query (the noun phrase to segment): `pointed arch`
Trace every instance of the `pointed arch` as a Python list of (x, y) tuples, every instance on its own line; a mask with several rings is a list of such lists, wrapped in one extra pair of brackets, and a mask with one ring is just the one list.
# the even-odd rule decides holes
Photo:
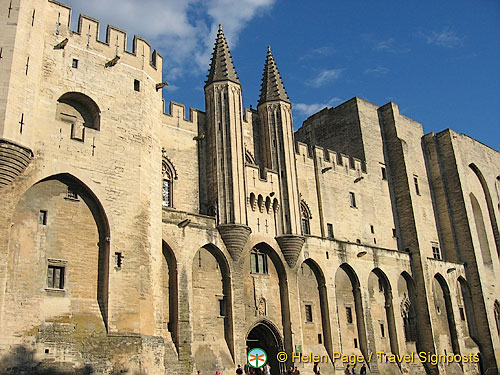
[(162, 183), (162, 206), (167, 207), (174, 207), (174, 180), (178, 179), (177, 171), (174, 165), (171, 160), (167, 157), (165, 149), (162, 149), (162, 174), (163, 178)]
[(492, 200), (487, 183), (482, 173), (478, 167), (473, 163), (469, 164), (469, 166), (472, 170), (478, 179), (481, 185), (483, 191), (487, 206), (490, 222), (492, 229), (498, 257), (500, 258), (500, 236), (493, 204)]
[[(331, 360), (333, 355), (333, 349), (331, 327), (330, 322), (328, 293), (325, 276), (321, 268), (317, 262), (310, 258), (303, 261), (312, 271), (317, 284), (321, 321), (321, 325), (323, 336), (323, 344)], [(299, 283), (299, 292), (301, 291), (302, 283)], [(309, 294), (314, 291), (309, 290), (304, 291)]]
[(469, 335), (476, 343), (479, 343), (478, 336), (478, 332), (476, 318), (474, 314), (473, 307), (472, 296), (470, 288), (466, 280), (461, 276), (458, 279), (459, 286), (461, 291), (467, 324)]
[(283, 343), (286, 352), (292, 352), (292, 336), (290, 312), (290, 305), (288, 287), (288, 278), (285, 266), (279, 255), (272, 246), (264, 242), (260, 242), (253, 246), (253, 248), (266, 255), (271, 261), (278, 275), (280, 299), (281, 314), (283, 329)]
[[(445, 310), (444, 314), (448, 327), (451, 341), (452, 349), (454, 354), (460, 354), (460, 350), (458, 342), (458, 338), (456, 328), (451, 297), (449, 288), (447, 283), (443, 276), (439, 273), (435, 273), (434, 280), (436, 280), (440, 287), (442, 292), (445, 306)], [(440, 293), (434, 290), (434, 300), (436, 304), (439, 302)]]
[(492, 267), (492, 260), (488, 237), (485, 225), (484, 220), (483, 214), (479, 203), (477, 199), (473, 193), (469, 193), (476, 229), (477, 236), (479, 241), (479, 246), (481, 251), (483, 263), (485, 266)]
[[(92, 190), (83, 181), (68, 173), (61, 173), (44, 178), (25, 191), (17, 204), (12, 218), (13, 228), (10, 234), (9, 242), (11, 247), (21, 239), (32, 235), (36, 236), (50, 228), (50, 234), (53, 238), (50, 247), (42, 248), (43, 244), (38, 244), (34, 241), (27, 241), (23, 246), (27, 246), (29, 253), (37, 254), (37, 262), (28, 266), (46, 267), (45, 270), (21, 267), (20, 272), (34, 272), (38, 275), (47, 275), (47, 279), (43, 280), (43, 285), (33, 284), (39, 290), (46, 290), (49, 296), (55, 288), (60, 293), (66, 293), (72, 299), (84, 301), (89, 314), (99, 311), (103, 322), (103, 329), (108, 330), (109, 259), (110, 228), (107, 216), (101, 203)], [(57, 269), (59, 281), (56, 285), (50, 283), (51, 272)], [(85, 231), (76, 231), (69, 236), (67, 232), (80, 225), (85, 226)], [(40, 225), (39, 216), (44, 211), (45, 219)], [(42, 249), (46, 259), (40, 263)], [(68, 273), (65, 271), (68, 264)]]
[[(383, 293), (384, 297), (385, 318), (386, 318), (387, 325), (391, 352), (396, 355), (400, 354), (399, 353), (399, 347), (397, 337), (397, 332), (394, 314), (392, 288), (388, 278), (386, 274), (379, 268), (374, 268), (371, 273), (375, 275), (378, 281), (378, 291)], [(368, 284), (370, 285), (370, 275)]]
[[(356, 317), (356, 325), (359, 344), (359, 349), (365, 358), (369, 358), (368, 351), (368, 345), (362, 301), (360, 283), (357, 275), (352, 267), (348, 263), (343, 263), (337, 270), (335, 277), (335, 287), (337, 295), (337, 307), (340, 311), (339, 304), (340, 301), (339, 294), (342, 289), (345, 293), (347, 291), (347, 287), (342, 280), (346, 275), (349, 281), (348, 283), (351, 288), (352, 297), (352, 302), (354, 306), (354, 310)], [(346, 309), (347, 320), (349, 320), (349, 314)]]
[(304, 235), (308, 235), (311, 233), (310, 228), (310, 219), (312, 219), (312, 216), (311, 211), (308, 205), (303, 198), (302, 200), (301, 198), (300, 204), (301, 212), (301, 216), (302, 234)]
[[(166, 275), (162, 275), (163, 278), (168, 277), (168, 282), (166, 283), (167, 291), (163, 296), (164, 300), (164, 306), (168, 302), (168, 314), (167, 331), (171, 333), (172, 340), (178, 352), (179, 349), (179, 343), (178, 320), (179, 313), (178, 300), (178, 274), (177, 261), (174, 253), (169, 245), (163, 240), (162, 243), (162, 248), (163, 258), (165, 261), (168, 269)], [(164, 316), (166, 313), (164, 310)]]
[[(194, 275), (200, 275), (203, 271), (205, 276), (211, 277), (214, 282), (209, 285), (217, 290), (218, 300), (219, 305), (216, 310), (212, 309), (206, 313), (213, 315), (198, 316), (199, 319), (204, 319), (213, 320), (214, 315), (223, 318), (223, 334), (230, 353), (234, 357), (234, 344), (233, 321), (232, 299), (231, 276), (231, 272), (228, 260), (222, 251), (214, 244), (208, 243), (201, 247), (194, 256), (192, 265), (193, 275), (193, 288), (195, 288), (194, 279)], [(213, 278), (214, 271), (205, 269), (202, 263), (202, 252), (209, 253), (204, 259), (210, 264), (215, 264), (218, 270), (216, 274), (220, 274), (220, 282), (216, 282)], [(203, 280), (199, 280), (201, 284), (206, 284)], [(211, 305), (214, 305), (217, 301), (213, 300)], [(216, 285), (220, 283), (218, 288)], [(199, 324), (202, 324), (200, 320)]]

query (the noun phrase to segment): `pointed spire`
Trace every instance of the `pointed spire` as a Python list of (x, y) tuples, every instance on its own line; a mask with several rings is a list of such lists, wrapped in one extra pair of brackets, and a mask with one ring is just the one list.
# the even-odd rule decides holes
[(290, 100), (286, 92), (280, 75), (273, 56), (271, 50), (270, 46), (268, 46), (266, 62), (263, 75), (259, 104), (269, 101), (276, 100), (281, 100), (290, 103)]
[(214, 82), (228, 80), (240, 84), (239, 79), (235, 70), (226, 39), (223, 32), (222, 25), (219, 24), (219, 27), (211, 61), (210, 69), (205, 83), (205, 87)]

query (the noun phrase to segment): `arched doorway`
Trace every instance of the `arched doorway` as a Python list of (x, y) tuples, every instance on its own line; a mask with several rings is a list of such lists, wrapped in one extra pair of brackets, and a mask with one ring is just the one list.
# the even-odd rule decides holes
[(271, 375), (278, 375), (285, 374), (286, 372), (285, 364), (277, 361), (277, 353), (284, 350), (283, 343), (280, 335), (276, 328), (266, 321), (262, 321), (251, 329), (247, 336), (246, 342), (247, 352), (254, 348), (262, 348), (267, 354), (268, 363), (271, 367)]

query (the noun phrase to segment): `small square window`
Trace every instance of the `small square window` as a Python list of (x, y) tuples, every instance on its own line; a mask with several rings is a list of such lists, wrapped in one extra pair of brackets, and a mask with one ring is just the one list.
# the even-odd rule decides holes
[(434, 259), (440, 260), (442, 259), (441, 256), (440, 250), (438, 246), (432, 246), (433, 256)]
[(349, 192), (350, 202), (350, 206), (353, 207), (357, 207), (356, 204), (356, 200), (355, 193), (353, 192)]
[(350, 307), (346, 307), (346, 313), (347, 323), (351, 324), (353, 323), (352, 308)]
[(77, 69), (78, 69), (78, 65), (79, 61), (78, 59), (73, 59), (72, 62), (72, 68)]
[(69, 186), (68, 185), (67, 192), (67, 198), (73, 200), (78, 200), (78, 195), (75, 189)]
[(312, 305), (308, 304), (306, 304), (305, 307), (305, 314), (306, 322), (313, 322), (312, 309)]
[(334, 238), (333, 225), (331, 223), (327, 223), (327, 226), (328, 238)]
[(134, 90), (138, 92), (140, 91), (140, 81), (136, 79), (134, 81)]
[(39, 217), (39, 224), (42, 225), (47, 225), (47, 211), (45, 210), (40, 210)]
[(47, 286), (48, 288), (59, 289), (64, 289), (64, 284), (65, 268), (66, 267), (62, 266), (50, 265), (49, 263), (48, 267), (47, 278)]
[(383, 180), (387, 180), (387, 174), (386, 169), (385, 167), (381, 167), (381, 172), (382, 178)]

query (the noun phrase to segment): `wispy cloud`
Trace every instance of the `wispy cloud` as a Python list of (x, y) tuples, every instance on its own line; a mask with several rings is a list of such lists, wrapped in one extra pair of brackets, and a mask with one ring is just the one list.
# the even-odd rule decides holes
[(317, 75), (317, 76), (305, 82), (309, 86), (315, 87), (317, 88), (322, 86), (339, 78), (341, 75), (344, 69), (326, 69), (322, 71)]
[(331, 107), (342, 102), (342, 98), (335, 97), (331, 99), (326, 103), (316, 103), (310, 104), (298, 103), (294, 103), (292, 108), (302, 116), (309, 116), (317, 112), (326, 107)]
[(420, 34), (427, 42), (428, 44), (432, 44), (438, 46), (449, 48), (457, 47), (462, 45), (463, 41), (463, 37), (461, 37), (454, 31), (449, 28), (446, 28), (439, 32), (434, 31), (426, 33), (421, 31)]
[(363, 72), (366, 74), (377, 76), (377, 77), (383, 75), (387, 74), (389, 71), (389, 69), (385, 67), (379, 66), (377, 66), (373, 68), (368, 68)]
[(153, 47), (160, 50), (165, 59), (167, 78), (172, 79), (188, 72), (199, 74), (208, 70), (209, 60), (219, 23), (223, 23), (225, 34), (231, 49), (235, 47), (240, 33), (251, 19), (262, 14), (267, 10), (272, 7), (276, 0), (241, 0), (237, 1), (225, 0), (121, 0), (119, 6), (112, 0), (88, 0), (84, 2), (77, 0), (65, 0), (73, 9), (74, 17), (72, 25), (76, 24), (77, 15), (82, 11), (106, 24), (111, 24), (127, 31), (130, 39), (135, 34), (143, 36), (151, 43)]
[(409, 53), (411, 50), (410, 48), (405, 46), (398, 42), (392, 37), (384, 40), (375, 40), (371, 34), (364, 34), (362, 38), (372, 45), (372, 50), (377, 51), (394, 53), (401, 54)]

